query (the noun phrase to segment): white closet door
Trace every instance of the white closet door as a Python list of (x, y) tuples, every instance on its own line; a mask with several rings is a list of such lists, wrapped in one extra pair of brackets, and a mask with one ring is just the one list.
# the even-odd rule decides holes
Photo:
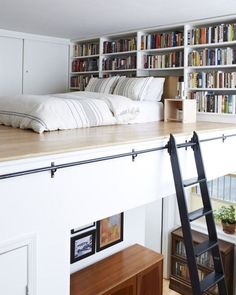
[(0, 254), (0, 294), (9, 295), (27, 295), (26, 288), (28, 283), (28, 279), (27, 256), (27, 245), (22, 247), (2, 254)]
[(58, 44), (34, 40), (24, 40), (24, 66), (23, 89), (23, 94), (47, 94), (54, 93), (63, 92), (67, 91), (68, 87), (68, 71), (69, 53), (69, 49), (68, 45), (64, 44)]
[(23, 47), (23, 40), (21, 39), (5, 37), (0, 37), (0, 95), (15, 95), (22, 94), (22, 69)]

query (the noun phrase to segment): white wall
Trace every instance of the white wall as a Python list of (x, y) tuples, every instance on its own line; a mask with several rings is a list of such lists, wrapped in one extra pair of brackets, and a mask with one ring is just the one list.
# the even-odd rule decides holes
[(124, 212), (124, 241), (113, 246), (96, 253), (95, 254), (77, 262), (71, 265), (71, 272), (77, 271), (91, 264), (108, 256), (112, 254), (133, 244), (137, 243), (145, 246), (145, 223), (146, 207), (142, 206), (137, 208)]

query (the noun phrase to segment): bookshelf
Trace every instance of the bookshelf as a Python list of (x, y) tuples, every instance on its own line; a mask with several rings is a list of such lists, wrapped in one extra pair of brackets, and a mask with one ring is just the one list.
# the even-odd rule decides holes
[(71, 59), (70, 82), (70, 91), (83, 91), (87, 85), (91, 77), (99, 77), (99, 71), (100, 49), (100, 40), (98, 37), (97, 39), (85, 40), (79, 41), (74, 43), (71, 47)]
[[(100, 77), (106, 77), (114, 75), (118, 75), (135, 77), (148, 76), (175, 76), (180, 77), (180, 81), (184, 81), (184, 90), (181, 98), (196, 99), (197, 103), (197, 120), (208, 121), (236, 123), (236, 14), (235, 16), (221, 17), (198, 21), (153, 28), (146, 28), (141, 30), (107, 35), (88, 40), (83, 40), (75, 41), (72, 45), (71, 56), (71, 64), (75, 63), (75, 66), (71, 68), (71, 90), (83, 90), (87, 84), (91, 76)], [(90, 64), (97, 64), (97, 67)], [(78, 65), (79, 72), (76, 65)]]
[(112, 35), (101, 38), (101, 76), (110, 76), (119, 74), (120, 75), (132, 76), (136, 76), (137, 66), (137, 32), (133, 32), (134, 33)]
[(184, 72), (184, 26), (180, 25), (182, 26), (162, 27), (155, 29), (146, 29), (139, 32), (139, 51), (138, 74), (141, 76), (170, 76), (168, 75), (178, 76), (182, 77)]
[(196, 99), (197, 103), (197, 119), (203, 121), (211, 121), (235, 123), (236, 121), (236, 33), (236, 18), (223, 18), (215, 19), (205, 22), (201, 21), (196, 23), (189, 24), (185, 27), (187, 38), (185, 45), (186, 49), (186, 60), (185, 79), (187, 82), (185, 89), (187, 97)]
[[(181, 294), (186, 295), (191, 295), (192, 293), (189, 276), (189, 273), (187, 265), (182, 229), (178, 228), (171, 233), (172, 244), (171, 245), (171, 269), (170, 284), (170, 288)], [(234, 266), (232, 262), (234, 258), (234, 244), (220, 240), (219, 241), (220, 251), (224, 268), (226, 280), (228, 288), (228, 294), (231, 295), (233, 294), (233, 276)], [(199, 278), (202, 279), (208, 274), (212, 271), (212, 265), (213, 261), (210, 253), (207, 252), (201, 255), (198, 259), (198, 264)], [(193, 240), (195, 244), (199, 244), (206, 240), (207, 240), (207, 235), (194, 230), (192, 230)], [(205, 293), (203, 294), (214, 295), (218, 294), (217, 286), (214, 286)]]

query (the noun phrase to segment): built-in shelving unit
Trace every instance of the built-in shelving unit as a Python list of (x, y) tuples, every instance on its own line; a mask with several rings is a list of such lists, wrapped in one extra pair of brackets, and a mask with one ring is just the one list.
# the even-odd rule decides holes
[(100, 40), (98, 37), (97, 39), (85, 40), (75, 42), (71, 48), (71, 60), (70, 83), (70, 89), (74, 91), (83, 91), (87, 85), (91, 77), (98, 77), (99, 75), (100, 48)]
[[(184, 295), (188, 295), (192, 294), (191, 284), (190, 283), (189, 270), (187, 264), (186, 254), (184, 245), (182, 229), (178, 228), (171, 233), (172, 240), (171, 259), (171, 269), (170, 284), (170, 288)], [(234, 244), (220, 240), (219, 241), (219, 246), (221, 254), (222, 261), (225, 273), (226, 282), (228, 290), (228, 294), (231, 295), (233, 294), (233, 278), (234, 266), (232, 262), (234, 258)], [(200, 280), (201, 280), (208, 274), (212, 271), (213, 267), (213, 260), (210, 252), (206, 252), (199, 256), (197, 260), (198, 272)], [(200, 244), (208, 238), (205, 234), (192, 230), (193, 241), (195, 245)], [(219, 294), (218, 291), (217, 285), (211, 288), (203, 294), (210, 295), (215, 295)]]
[(205, 121), (215, 121), (236, 123), (236, 16), (229, 18), (221, 18), (204, 21), (199, 21), (195, 23), (190, 23), (185, 26), (186, 41), (185, 44), (185, 81), (187, 82), (185, 86), (185, 93), (188, 98), (195, 98), (197, 102), (197, 119)]
[[(184, 83), (184, 91), (181, 98), (196, 99), (198, 112), (197, 118), (201, 120), (219, 121), (220, 122), (224, 121), (227, 115), (230, 122), (236, 123), (236, 21), (236, 15), (231, 17), (221, 17), (170, 26), (163, 26), (131, 32), (120, 33), (99, 37), (89, 40), (82, 40), (76, 41), (72, 46), (71, 63), (81, 65), (81, 69), (74, 71), (72, 65), (71, 72), (71, 90), (83, 90), (91, 77), (105, 77), (114, 75), (137, 76), (178, 76)], [(210, 83), (217, 77), (225, 83)], [(212, 75), (207, 84), (204, 79), (212, 74)], [(191, 83), (192, 77), (198, 83)], [(221, 107), (220, 104), (226, 105)], [(97, 62), (97, 69), (95, 65)], [(203, 108), (199, 106), (206, 106)]]

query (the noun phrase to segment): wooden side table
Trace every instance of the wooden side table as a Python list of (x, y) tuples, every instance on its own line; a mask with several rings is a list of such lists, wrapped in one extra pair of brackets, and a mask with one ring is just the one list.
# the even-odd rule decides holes
[(192, 123), (196, 122), (196, 100), (194, 99), (168, 99), (168, 98), (164, 100), (164, 120), (165, 122), (170, 121), (178, 121), (184, 123)]
[(86, 268), (71, 275), (70, 295), (151, 295), (162, 295), (163, 283), (163, 257), (162, 255), (137, 244), (135, 244)]

